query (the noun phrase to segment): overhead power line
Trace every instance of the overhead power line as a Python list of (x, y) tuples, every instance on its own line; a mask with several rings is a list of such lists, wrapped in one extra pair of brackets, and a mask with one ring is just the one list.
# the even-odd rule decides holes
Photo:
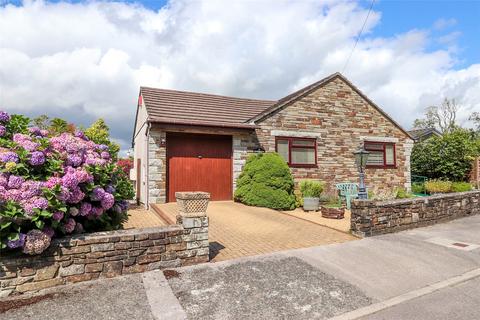
[(367, 22), (370, 14), (372, 10), (375, 0), (372, 0), (371, 3), (369, 10), (363, 24), (361, 29), (360, 32), (357, 37), (354, 45), (347, 60), (346, 61), (342, 71), (342, 73), (345, 71), (356, 47), (361, 36), (363, 32)]

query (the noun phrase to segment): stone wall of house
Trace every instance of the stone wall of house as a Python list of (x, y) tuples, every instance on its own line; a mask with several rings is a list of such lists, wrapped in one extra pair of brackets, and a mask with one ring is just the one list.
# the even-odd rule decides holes
[(148, 191), (149, 199), (148, 203), (165, 203), (167, 198), (166, 191), (166, 168), (167, 164), (166, 153), (166, 146), (161, 143), (162, 139), (166, 139), (166, 133), (156, 127), (152, 127), (149, 134), (148, 143)]
[(387, 192), (395, 187), (401, 187), (410, 188), (410, 156), (413, 145), (413, 141), (400, 129), (383, 115), (379, 111), (341, 79), (337, 78), (257, 123), (262, 128), (256, 130), (258, 139), (266, 151), (275, 151), (275, 136), (305, 137), (317, 138), (317, 148), (318, 168), (292, 168), (292, 173), (296, 179), (318, 179), (327, 182), (327, 190), (333, 191), (335, 183), (346, 182), (358, 182), (358, 176), (353, 154), (365, 140), (373, 141), (395, 142), (397, 167), (392, 169), (366, 169), (366, 182), (369, 189), (378, 192)]
[(425, 226), (454, 219), (471, 215), (480, 214), (480, 190), (467, 192), (446, 194), (415, 198), (386, 201), (354, 200), (352, 204), (351, 215), (351, 228), (353, 233), (363, 237), (395, 232), (403, 230)]
[(241, 134), (235, 134), (232, 136), (233, 160), (233, 192), (236, 188), (236, 181), (242, 171), (245, 164), (246, 160), (250, 154), (254, 152), (259, 146), (258, 142), (254, 134), (248, 133)]
[(157, 228), (135, 229), (95, 233), (54, 240), (50, 247), (39, 256), (27, 256), (23, 254), (7, 255), (3, 254), (0, 260), (0, 298), (11, 294), (35, 291), (55, 286), (91, 280), (104, 277), (109, 278), (124, 274), (136, 273), (150, 270), (177, 267), (205, 262), (209, 261), (208, 218), (205, 214), (193, 216), (177, 216), (177, 225)]

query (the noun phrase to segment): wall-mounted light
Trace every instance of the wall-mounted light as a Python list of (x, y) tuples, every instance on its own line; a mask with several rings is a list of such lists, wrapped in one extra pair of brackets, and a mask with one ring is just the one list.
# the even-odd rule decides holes
[(161, 138), (160, 141), (160, 145), (161, 147), (165, 147), (166, 145), (166, 138)]

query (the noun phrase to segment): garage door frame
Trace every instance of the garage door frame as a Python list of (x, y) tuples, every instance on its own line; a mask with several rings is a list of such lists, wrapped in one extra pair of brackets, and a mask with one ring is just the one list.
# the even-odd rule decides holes
[(228, 138), (230, 142), (230, 156), (229, 181), (229, 193), (230, 195), (229, 200), (233, 199), (233, 136), (226, 134), (220, 134), (198, 133), (179, 132), (171, 131), (166, 131), (166, 152), (165, 159), (166, 163), (165, 180), (165, 196), (166, 202), (175, 202), (177, 199), (170, 199), (170, 175), (170, 158), (169, 137), (174, 136), (196, 136), (213, 137), (211, 138), (219, 137), (223, 137)]

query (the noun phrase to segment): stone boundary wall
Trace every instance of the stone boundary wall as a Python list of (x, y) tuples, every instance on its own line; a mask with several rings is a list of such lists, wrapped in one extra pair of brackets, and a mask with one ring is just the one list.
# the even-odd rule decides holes
[(439, 222), (443, 222), (471, 215), (480, 214), (480, 190), (465, 192), (407, 199), (402, 199), (387, 201), (353, 200), (352, 204), (351, 215), (351, 229), (354, 234), (363, 237), (371, 236), (431, 225)]
[(39, 256), (29, 256), (19, 253), (0, 256), (0, 298), (11, 294), (35, 291), (50, 287), (100, 278), (108, 278), (126, 274), (142, 272), (150, 270), (185, 266), (209, 261), (208, 219), (204, 213), (191, 216), (177, 216), (177, 224), (172, 226), (152, 228), (124, 230), (86, 234), (54, 240), (49, 248)]

